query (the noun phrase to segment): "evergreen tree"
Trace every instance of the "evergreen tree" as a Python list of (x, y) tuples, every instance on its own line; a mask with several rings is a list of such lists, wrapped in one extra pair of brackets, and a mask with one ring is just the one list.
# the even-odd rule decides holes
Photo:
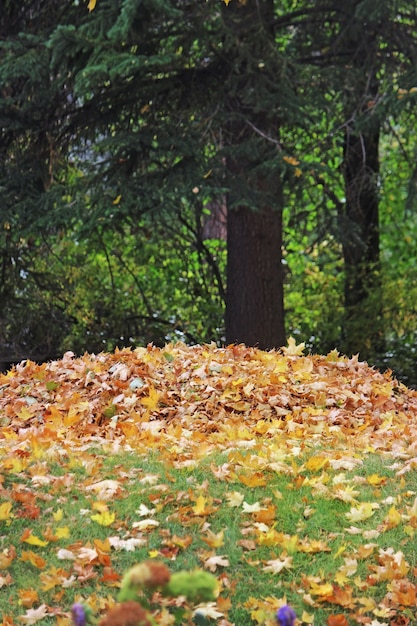
[(22, 3), (5, 0), (0, 15), (0, 186), (2, 197), (0, 216), (0, 342), (9, 355), (24, 356), (31, 352), (41, 358), (51, 353), (65, 327), (66, 319), (59, 307), (50, 305), (45, 292), (46, 286), (51, 292), (60, 290), (60, 285), (48, 268), (37, 263), (47, 252), (46, 235), (50, 228), (54, 203), (53, 183), (59, 180), (62, 154), (61, 122), (70, 106), (60, 80), (50, 73), (50, 54), (45, 43), (57, 24), (70, 17), (71, 11), (56, 0), (44, 2), (33, 0)]
[[(342, 246), (344, 265), (344, 298), (345, 316), (341, 348), (348, 353), (360, 353), (363, 358), (370, 358), (384, 349), (384, 330), (380, 252), (379, 204), (381, 187), (380, 168), (380, 139), (382, 132), (387, 130), (386, 121), (397, 110), (396, 93), (401, 75), (410, 71), (415, 63), (415, 30), (412, 24), (412, 17), (415, 13), (414, 3), (408, 0), (399, 3), (395, 1), (353, 0), (342, 3), (326, 1), (317, 3), (313, 9), (300, 10), (295, 16), (296, 24), (295, 47), (302, 62), (319, 69), (319, 82), (328, 98), (324, 108), (328, 113), (332, 124), (340, 138), (341, 167), (344, 183), (344, 197), (337, 201), (339, 238)], [(337, 189), (333, 189), (333, 197), (338, 195)], [(316, 26), (320, 20), (322, 28)], [(328, 104), (333, 98), (333, 106)]]
[[(103, 219), (110, 223), (155, 210), (179, 214), (181, 199), (193, 206), (203, 198), (206, 203), (218, 199), (226, 192), (228, 209), (227, 240), (228, 256), (226, 318), (226, 341), (240, 341), (266, 348), (281, 346), (284, 341), (283, 284), (281, 261), (282, 227), (281, 223), (283, 162), (278, 127), (288, 119), (286, 103), (290, 89), (284, 61), (275, 48), (273, 34), (273, 4), (269, 1), (240, 3), (234, 0), (222, 8), (217, 0), (202, 3), (125, 1), (120, 8), (111, 2), (101, 0), (94, 12), (76, 29), (72, 27), (58, 28), (50, 43), (56, 68), (70, 74), (78, 109), (68, 120), (66, 134), (76, 133), (74, 148), (91, 190), (92, 220)], [(103, 216), (100, 198), (110, 191), (122, 200)]]

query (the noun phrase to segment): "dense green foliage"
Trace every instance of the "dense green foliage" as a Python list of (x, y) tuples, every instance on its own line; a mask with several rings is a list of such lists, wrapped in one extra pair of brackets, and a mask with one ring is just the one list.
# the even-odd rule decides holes
[[(0, 186), (3, 194), (0, 215), (0, 355), (43, 358), (71, 349), (76, 352), (110, 350), (116, 346), (183, 339), (188, 342), (225, 341), (224, 314), (232, 283), (242, 279), (237, 268), (227, 274), (225, 213), (244, 206), (259, 212), (265, 205), (283, 219), (283, 278), (286, 332), (306, 342), (312, 350), (322, 352), (335, 347), (350, 354), (360, 346), (361, 355), (379, 366), (392, 367), (406, 382), (415, 383), (415, 291), (416, 183), (414, 127), (417, 95), (415, 69), (416, 9), (412, 1), (376, 3), (371, 0), (352, 0), (340, 7), (338, 2), (299, 3), (263, 1), (258, 31), (251, 1), (246, 12), (236, 0), (226, 5), (218, 0), (185, 3), (181, 0), (125, 0), (121, 3), (99, 0), (91, 13), (84, 3), (26, 0), (18, 6), (8, 0), (0, 17)], [(346, 137), (365, 143), (371, 137), (378, 138), (378, 164), (365, 159), (360, 174), (368, 177), (377, 206), (377, 246), (349, 202)], [(355, 252), (354, 265), (346, 260)], [(362, 189), (363, 177), (354, 189)]]

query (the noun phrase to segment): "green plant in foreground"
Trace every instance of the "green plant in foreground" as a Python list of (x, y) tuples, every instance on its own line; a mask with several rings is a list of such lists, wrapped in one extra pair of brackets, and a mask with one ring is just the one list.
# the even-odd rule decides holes
[[(211, 574), (202, 570), (186, 571), (180, 571), (172, 574), (164, 563), (156, 561), (145, 561), (134, 566), (127, 571), (122, 580), (121, 587), (117, 598), (118, 602), (100, 621), (100, 626), (152, 626), (158, 624), (150, 610), (153, 604), (158, 603), (158, 594), (173, 599), (178, 599), (174, 606), (175, 624), (182, 623), (184, 619), (190, 620), (193, 614), (196, 618), (196, 623), (204, 623), (204, 617), (198, 607), (193, 610), (194, 605), (204, 602), (209, 602), (215, 599), (217, 584), (216, 578)], [(75, 603), (72, 608), (72, 614), (74, 626), (85, 626), (93, 621), (92, 614), (88, 607), (80, 603)], [(176, 610), (180, 602), (183, 606), (182, 610)], [(152, 595), (156, 594), (155, 600)]]

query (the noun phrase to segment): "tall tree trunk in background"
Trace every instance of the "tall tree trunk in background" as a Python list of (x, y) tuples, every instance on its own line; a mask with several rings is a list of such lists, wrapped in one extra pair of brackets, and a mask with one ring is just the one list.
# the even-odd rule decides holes
[(225, 128), (226, 164), (229, 192), (227, 200), (227, 256), (226, 339), (228, 343), (240, 342), (265, 349), (277, 348), (285, 344), (282, 257), (282, 186), (277, 136), (279, 122), (274, 101), (280, 77), (277, 73), (273, 78), (275, 64), (274, 59), (275, 50), (271, 29), (273, 21), (273, 0), (248, 0), (245, 4), (232, 0), (223, 10), (223, 17), (227, 30), (226, 51), (230, 69), (229, 78), (225, 87), (228, 122)]
[(360, 353), (363, 358), (368, 358), (370, 354), (381, 351), (383, 343), (383, 335), (379, 235), (379, 209), (378, 186), (379, 164), (379, 127), (377, 123), (374, 128), (369, 128), (358, 134), (347, 132), (345, 138), (343, 171), (344, 175), (346, 195), (345, 216), (347, 223), (347, 234), (343, 242), (343, 249), (345, 280), (344, 296), (346, 321), (345, 326), (346, 351), (350, 353)]
[(342, 242), (344, 263), (345, 281), (344, 295), (345, 303), (344, 351), (348, 353), (360, 353), (361, 357), (367, 359), (382, 350), (383, 336), (379, 237), (379, 150), (380, 120), (373, 108), (378, 99), (378, 43), (377, 39), (378, 23), (369, 16), (369, 23), (361, 12), (363, 8), (360, 0), (352, 0), (343, 5), (344, 19), (341, 23), (339, 46), (344, 51), (345, 65), (341, 70), (342, 87), (346, 120), (343, 155), (343, 169), (346, 201), (341, 223), (344, 233)]

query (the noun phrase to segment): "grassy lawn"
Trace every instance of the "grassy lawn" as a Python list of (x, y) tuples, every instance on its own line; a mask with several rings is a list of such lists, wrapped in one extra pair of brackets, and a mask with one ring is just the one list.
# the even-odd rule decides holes
[[(213, 573), (218, 583), (217, 601), (206, 608), (210, 624), (273, 624), (276, 608), (287, 602), (295, 608), (300, 624), (343, 626), (357, 624), (400, 626), (417, 623), (416, 549), (417, 497), (415, 466), (417, 400), (414, 393), (364, 364), (332, 354), (325, 357), (303, 356), (301, 348), (290, 344), (287, 352), (273, 353), (242, 349), (168, 347), (74, 359), (70, 356), (44, 367), (29, 363), (0, 377), (0, 612), (4, 625), (41, 623), (65, 626), (71, 623), (70, 608), (75, 601), (88, 604), (98, 619), (114, 604), (124, 571), (147, 558), (166, 563), (172, 571), (200, 568)], [(173, 606), (163, 599), (152, 606), (160, 624), (173, 624)]]

